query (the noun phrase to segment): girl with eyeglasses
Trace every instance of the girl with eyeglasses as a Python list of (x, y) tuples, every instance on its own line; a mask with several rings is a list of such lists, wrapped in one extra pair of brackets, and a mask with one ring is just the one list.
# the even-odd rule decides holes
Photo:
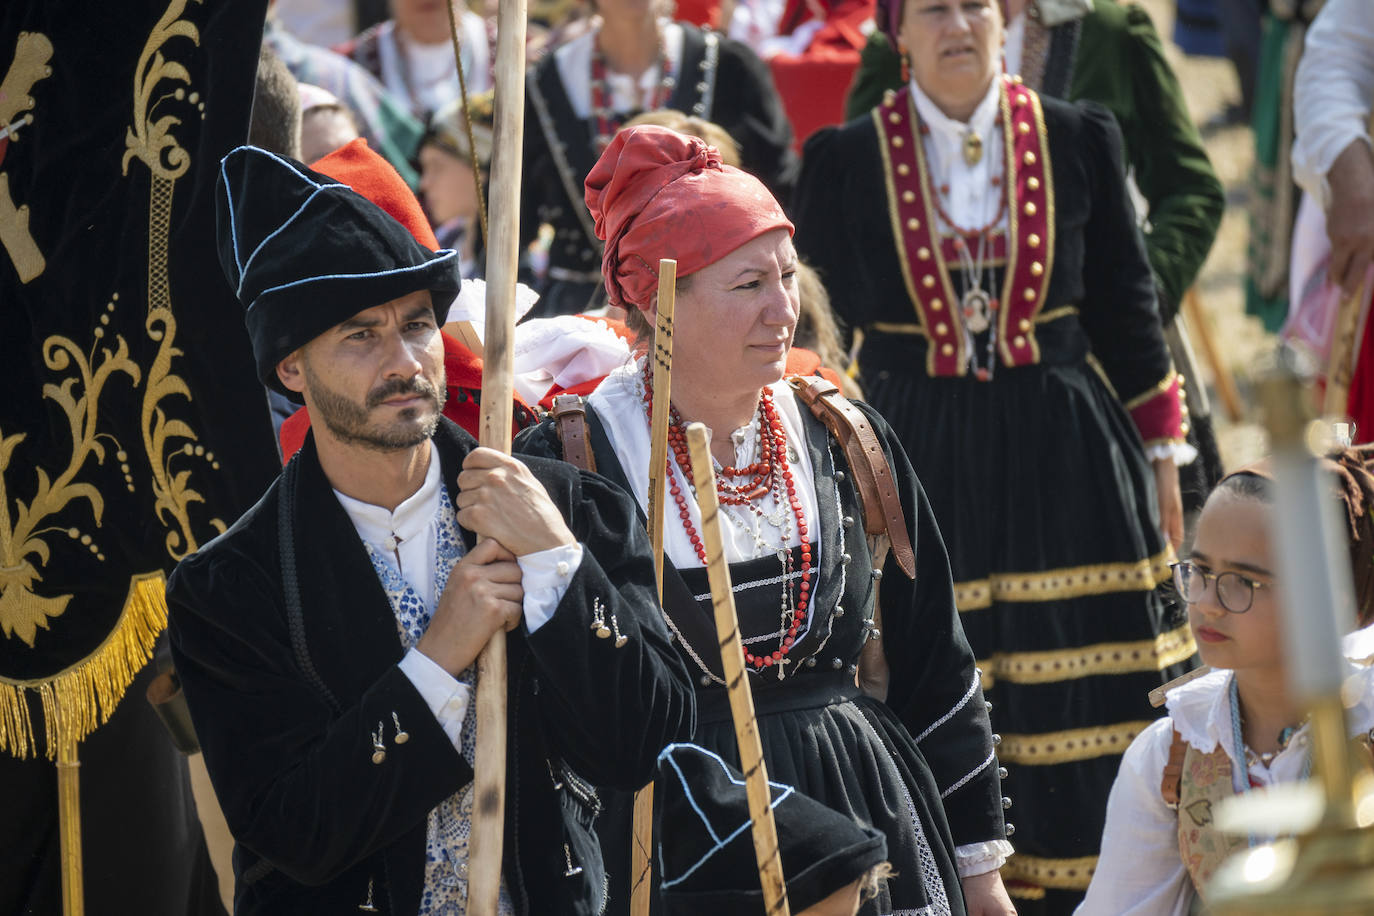
[[(1288, 694), (1281, 630), (1282, 599), (1276, 581), (1272, 539), (1272, 479), (1267, 461), (1224, 477), (1205, 504), (1189, 556), (1174, 566), (1174, 583), (1186, 604), (1201, 658), (1214, 671), (1167, 691), (1167, 716), (1140, 733), (1126, 753), (1109, 799), (1101, 858), (1078, 916), (1186, 916), (1206, 893), (1208, 881), (1223, 860), (1247, 844), (1265, 839), (1223, 835), (1211, 823), (1217, 804), (1226, 797), (1270, 784), (1307, 779), (1312, 768), (1306, 713)], [(1337, 482), (1342, 521), (1349, 537), (1360, 627), (1374, 618), (1374, 446), (1346, 450), (1327, 461)], [(1374, 727), (1374, 668), (1350, 665), (1357, 701), (1347, 712), (1352, 735), (1367, 736)], [(1346, 640), (1347, 656), (1369, 656), (1368, 651), (1352, 651), (1354, 641)]]

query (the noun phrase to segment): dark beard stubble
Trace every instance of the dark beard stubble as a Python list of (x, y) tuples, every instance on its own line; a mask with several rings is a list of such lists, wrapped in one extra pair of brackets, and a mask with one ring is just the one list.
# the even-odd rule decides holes
[[(391, 379), (368, 392), (365, 404), (361, 405), (326, 385), (312, 370), (308, 361), (304, 361), (303, 369), (314, 403), (312, 409), (312, 422), (321, 422), (341, 442), (383, 452), (412, 448), (431, 437), (436, 430), (447, 395), (446, 386), (441, 378), (439, 388), (421, 375), (411, 379)], [(410, 407), (398, 412), (396, 419), (397, 428), (381, 428), (369, 422), (373, 410), (390, 397), (417, 394), (427, 398), (434, 406), (433, 416), (422, 424), (413, 426), (422, 408)]]

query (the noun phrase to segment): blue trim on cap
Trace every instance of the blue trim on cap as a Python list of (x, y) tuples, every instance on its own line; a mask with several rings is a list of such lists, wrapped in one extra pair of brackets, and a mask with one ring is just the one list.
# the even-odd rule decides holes
[[(241, 297), (248, 267), (250, 267), (257, 254), (273, 239), (287, 228), (295, 219), (301, 215), (314, 199), (327, 189), (332, 188), (343, 188), (352, 192), (351, 186), (340, 183), (319, 185), (307, 198), (296, 211), (275, 230), (262, 240), (242, 266), (236, 291), (236, 295)], [(237, 232), (231, 225), (231, 230), (234, 238), (236, 254), (238, 249), (237, 242)]]
[(304, 278), (262, 290), (248, 307), (249, 312), (267, 294), (318, 281), (341, 279), (363, 279), (395, 275), (427, 269), (438, 263), (457, 257), (457, 252), (451, 249), (442, 249), (436, 252), (437, 257), (418, 265), (375, 272), (331, 274)]
[(301, 181), (317, 189), (328, 186), (336, 186), (349, 187), (345, 185), (321, 185), (300, 172), (290, 161), (270, 151), (251, 145), (242, 145), (233, 149), (221, 159), (220, 175), (225, 188), (226, 200), (229, 210), (229, 221), (232, 247), (234, 252), (235, 264), (239, 272), (239, 277), (235, 285), (241, 289), (245, 265), (240, 255), (238, 240), (238, 226), (235, 216), (226, 165), (229, 159), (237, 153), (244, 151), (262, 155), (283, 166)]
[[(728, 781), (735, 785), (745, 786), (746, 782), (734, 778), (727, 763), (717, 754), (698, 745), (689, 743), (675, 743), (667, 746), (660, 754), (658, 760), (660, 764), (666, 759), (676, 773), (688, 803), (701, 819), (715, 845), (680, 876), (671, 880), (666, 879), (666, 864), (663, 858), (661, 843), (659, 849), (660, 874), (665, 875), (661, 887), (665, 889), (684, 881), (713, 855), (753, 825), (751, 818), (724, 838), (721, 839), (695, 798), (692, 790), (673, 755), (674, 750), (688, 750), (698, 752), (716, 761), (721, 767)], [(769, 780), (768, 787), (783, 790), (769, 805), (771, 811), (795, 791), (794, 787)]]

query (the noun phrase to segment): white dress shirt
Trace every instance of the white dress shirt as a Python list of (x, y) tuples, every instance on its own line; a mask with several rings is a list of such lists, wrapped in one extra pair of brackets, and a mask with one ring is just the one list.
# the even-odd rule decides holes
[[(1002, 198), (1002, 187), (993, 185), (993, 178), (1001, 178), (1005, 167), (1000, 105), (1001, 79), (993, 79), (986, 94), (966, 124), (946, 116), (921, 89), (914, 78), (910, 81), (910, 91), (919, 117), (928, 130), (921, 138), (935, 192), (948, 216), (963, 229), (980, 228), (997, 217)], [(978, 133), (983, 143), (983, 154), (977, 163), (970, 165), (965, 161), (962, 150), (964, 137), (970, 129)], [(1007, 213), (1003, 208), (995, 228), (1006, 231)], [(941, 227), (947, 234), (954, 229), (941, 219)], [(942, 186), (948, 186), (948, 193), (941, 193)]]
[[(591, 66), (593, 47), (599, 33), (598, 28), (576, 36), (554, 52), (560, 79), (573, 111), (581, 120), (591, 117)], [(620, 113), (649, 109), (661, 79), (660, 67), (655, 62), (637, 78), (607, 69), (605, 83), (614, 111)], [(680, 80), (683, 51), (683, 33), (681, 25), (662, 18), (659, 23), (664, 44), (663, 50), (673, 74)]]
[[(1166, 806), (1161, 794), (1161, 782), (1175, 730), (1195, 749), (1207, 754), (1222, 745), (1231, 761), (1233, 786), (1239, 792), (1248, 776), (1258, 786), (1299, 781), (1305, 767), (1310, 742), (1309, 727), (1305, 724), (1267, 766), (1257, 761), (1247, 767), (1234, 745), (1229, 686), (1232, 671), (1220, 669), (1168, 692), (1168, 717), (1158, 720), (1138, 736), (1126, 752), (1110, 794), (1101, 853), (1090, 888), (1075, 916), (1188, 916), (1195, 893), (1189, 874), (1182, 861), (1178, 839), (1178, 812)], [(1346, 712), (1351, 736), (1374, 728), (1374, 668), (1350, 666), (1350, 684), (1357, 685), (1357, 704)]]
[(1326, 210), (1330, 205), (1330, 190), (1326, 177), (1339, 154), (1355, 140), (1372, 143), (1368, 130), (1374, 99), (1374, 5), (1368, 0), (1328, 0), (1306, 34), (1305, 50), (1296, 73), (1293, 105), (1296, 135), (1291, 154), (1296, 182)]
[[(333, 491), (362, 539), (381, 554), (394, 558), (401, 575), (430, 609), (437, 606), (433, 574), (438, 529), (437, 518), (441, 488), (440, 462), (433, 453), (422, 486), (393, 511), (352, 498), (337, 490)], [(582, 559), (583, 549), (580, 542), (518, 557), (524, 591), (523, 610), (527, 632), (533, 633), (551, 619)], [(417, 689), (457, 749), (460, 742), (462, 725), (472, 691), (424, 654), (411, 647), (398, 665)]]
[[(643, 357), (612, 372), (587, 399), (602, 421), (607, 437), (630, 483), (631, 492), (642, 509), (648, 510), (649, 426), (643, 399)], [(747, 508), (721, 504), (724, 555), (729, 563), (745, 562), (802, 543), (794, 522), (789, 525), (790, 536), (785, 543), (776, 528), (762, 522)], [(770, 387), (788, 442), (789, 463), (805, 518), (813, 532), (818, 513), (813, 472), (798, 406), (789, 384), (781, 380)], [(678, 569), (699, 568), (703, 566), (690, 540), (670, 492), (664, 509), (663, 540), (665, 553)], [(744, 467), (758, 460), (757, 413), (750, 425), (734, 431), (735, 467)], [(675, 461), (670, 480), (680, 486), (693, 528), (700, 534), (702, 527), (699, 506)], [(759, 506), (765, 514), (773, 515), (782, 509), (791, 520), (791, 506), (778, 505), (771, 493), (761, 498)], [(769, 549), (760, 549), (753, 533), (756, 527)]]
[[(460, 95), (460, 86), (451, 41), (430, 44), (398, 39), (393, 21), (381, 24), (378, 45), (381, 80), (389, 91), (421, 112), (434, 112)], [(459, 12), (460, 43), (467, 87), (470, 96), (492, 88), (490, 52), (485, 21), (468, 9)]]

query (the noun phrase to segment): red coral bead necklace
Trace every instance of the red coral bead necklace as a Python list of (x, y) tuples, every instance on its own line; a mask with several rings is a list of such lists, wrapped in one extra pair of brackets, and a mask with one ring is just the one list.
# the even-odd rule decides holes
[[(779, 646), (774, 651), (757, 655), (745, 648), (745, 662), (757, 671), (782, 664), (789, 654), (809, 613), (812, 575), (812, 543), (802, 504), (788, 459), (786, 434), (769, 388), (763, 388), (759, 402), (759, 437), (758, 460), (742, 468), (721, 467), (716, 480), (717, 498), (721, 504), (746, 507), (762, 518), (759, 501), (771, 491), (782, 505), (784, 493), (800, 539), (801, 568), (795, 601), (791, 600), (793, 554), (785, 545), (791, 533), (784, 530), (783, 555), (786, 573), (782, 584), (783, 628)], [(676, 409), (671, 407), (668, 440), (672, 453), (667, 462), (668, 487), (678, 509), (679, 518), (701, 564), (707, 564), (704, 542), (692, 522), (685, 495), (671, 471), (675, 461), (688, 485), (695, 487), (683, 421)], [(646, 415), (652, 423), (652, 383), (647, 359), (643, 381)]]

